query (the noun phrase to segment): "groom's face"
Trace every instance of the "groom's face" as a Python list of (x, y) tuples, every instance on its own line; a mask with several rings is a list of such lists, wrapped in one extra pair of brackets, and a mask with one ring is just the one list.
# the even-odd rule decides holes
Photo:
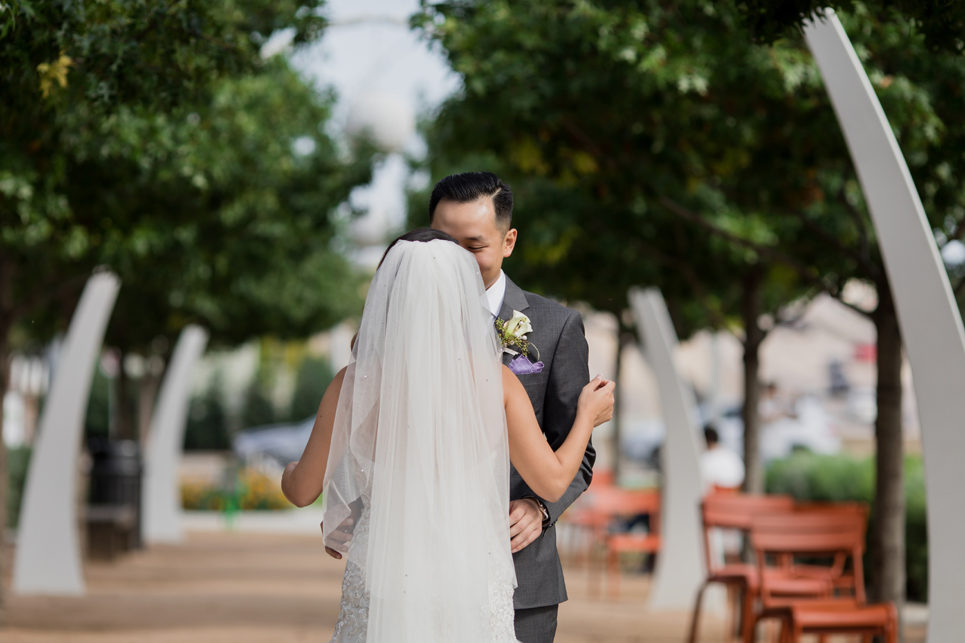
[(491, 197), (485, 196), (474, 201), (463, 203), (444, 199), (438, 203), (432, 217), (431, 227), (449, 234), (454, 237), (461, 246), (473, 253), (479, 265), (484, 284), (487, 289), (498, 279), (503, 259), (511, 255), (515, 244), (517, 232), (515, 229), (505, 229), (497, 223), (494, 205)]

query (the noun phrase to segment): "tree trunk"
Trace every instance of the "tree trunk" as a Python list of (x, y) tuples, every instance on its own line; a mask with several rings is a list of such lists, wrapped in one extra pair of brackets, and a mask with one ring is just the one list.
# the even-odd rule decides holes
[(10, 351), (9, 336), (13, 323), (12, 315), (13, 301), (14, 265), (9, 261), (1, 261), (0, 266), (0, 629), (6, 626), (6, 596), (4, 592), (6, 573), (6, 536), (8, 520), (7, 510), (8, 482), (9, 477), (7, 452), (4, 434), (3, 404), (9, 383), (9, 355)]
[(759, 319), (762, 313), (761, 292), (762, 273), (756, 267), (744, 277), (741, 307), (742, 319), (745, 331), (743, 360), (744, 370), (744, 396), (742, 414), (744, 428), (743, 445), (745, 469), (744, 490), (749, 493), (762, 493), (764, 489), (764, 481), (763, 468), (760, 457), (760, 419), (759, 415), (760, 387), (759, 372), (760, 368), (759, 349), (766, 335), (759, 325)]
[(112, 434), (114, 438), (124, 440), (136, 439), (134, 410), (131, 404), (130, 395), (130, 381), (125, 370), (124, 364), (126, 353), (123, 349), (117, 349), (118, 361), (118, 368), (116, 377), (114, 381), (115, 395), (113, 426)]
[(614, 371), (613, 376), (616, 387), (614, 393), (616, 401), (612, 417), (612, 452), (613, 456), (612, 465), (613, 482), (619, 485), (621, 470), (622, 436), (622, 414), (620, 410), (620, 390), (621, 384), (622, 354), (624, 346), (624, 329), (618, 314), (616, 333), (616, 349), (614, 359)]
[(875, 425), (876, 451), (876, 479), (872, 529), (869, 535), (869, 544), (871, 583), (869, 594), (872, 600), (893, 601), (900, 609), (905, 593), (905, 506), (903, 464), (902, 389), (901, 381), (902, 347), (900, 332), (889, 286), (885, 283), (878, 285), (879, 304), (873, 316), (877, 334), (877, 415)]
[(161, 376), (155, 374), (147, 369), (142, 378), (138, 381), (137, 428), (138, 439), (141, 445), (146, 445), (149, 438), (150, 424), (161, 380)]
[(2, 407), (2, 402), (8, 389), (9, 375), (8, 357), (9, 353), (8, 336), (9, 330), (5, 324), (0, 324), (0, 630), (5, 626), (6, 620), (4, 585), (2, 579), (6, 578), (6, 536), (8, 520), (7, 510), (8, 482), (9, 477), (6, 445), (4, 439), (4, 427)]

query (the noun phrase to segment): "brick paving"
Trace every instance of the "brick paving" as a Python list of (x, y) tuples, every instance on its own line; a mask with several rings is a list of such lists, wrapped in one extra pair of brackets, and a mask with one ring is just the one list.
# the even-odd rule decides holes
[[(231, 643), (328, 641), (336, 618), (343, 564), (322, 554), (320, 542), (314, 535), (215, 531), (190, 533), (185, 545), (156, 547), (124, 556), (114, 563), (92, 562), (86, 563), (87, 595), (73, 598), (7, 596), (7, 629), (0, 629), (0, 640), (10, 643), (119, 643), (185, 643), (190, 642)], [(689, 614), (648, 612), (645, 601), (649, 579), (645, 575), (623, 574), (618, 599), (605, 598), (594, 593), (585, 570), (568, 565), (567, 575), (570, 600), (561, 607), (558, 643), (611, 642), (669, 643), (683, 640)], [(701, 632), (701, 641), (724, 641), (722, 619), (707, 616)], [(915, 635), (907, 641), (923, 640)]]

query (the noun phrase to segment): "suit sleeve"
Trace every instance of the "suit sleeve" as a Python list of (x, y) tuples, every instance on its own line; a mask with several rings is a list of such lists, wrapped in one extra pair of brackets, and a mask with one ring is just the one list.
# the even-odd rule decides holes
[[(559, 427), (560, 443), (565, 439), (575, 419), (579, 395), (589, 379), (588, 366), (588, 348), (581, 316), (573, 310), (569, 315), (562, 330), (551, 367), (544, 410), (546, 425)], [(555, 524), (564, 511), (587, 489), (592, 479), (592, 468), (595, 461), (595, 450), (590, 440), (584, 455), (580, 469), (564, 494), (557, 502), (544, 502), (549, 514), (549, 526)], [(553, 444), (554, 450), (560, 444)]]

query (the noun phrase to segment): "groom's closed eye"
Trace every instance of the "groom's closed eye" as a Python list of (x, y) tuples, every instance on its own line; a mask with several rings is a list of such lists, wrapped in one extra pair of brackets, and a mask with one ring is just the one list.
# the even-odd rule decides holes
[(462, 245), (466, 249), (472, 252), (482, 250), (489, 246), (485, 241), (477, 238), (471, 238), (465, 240)]

